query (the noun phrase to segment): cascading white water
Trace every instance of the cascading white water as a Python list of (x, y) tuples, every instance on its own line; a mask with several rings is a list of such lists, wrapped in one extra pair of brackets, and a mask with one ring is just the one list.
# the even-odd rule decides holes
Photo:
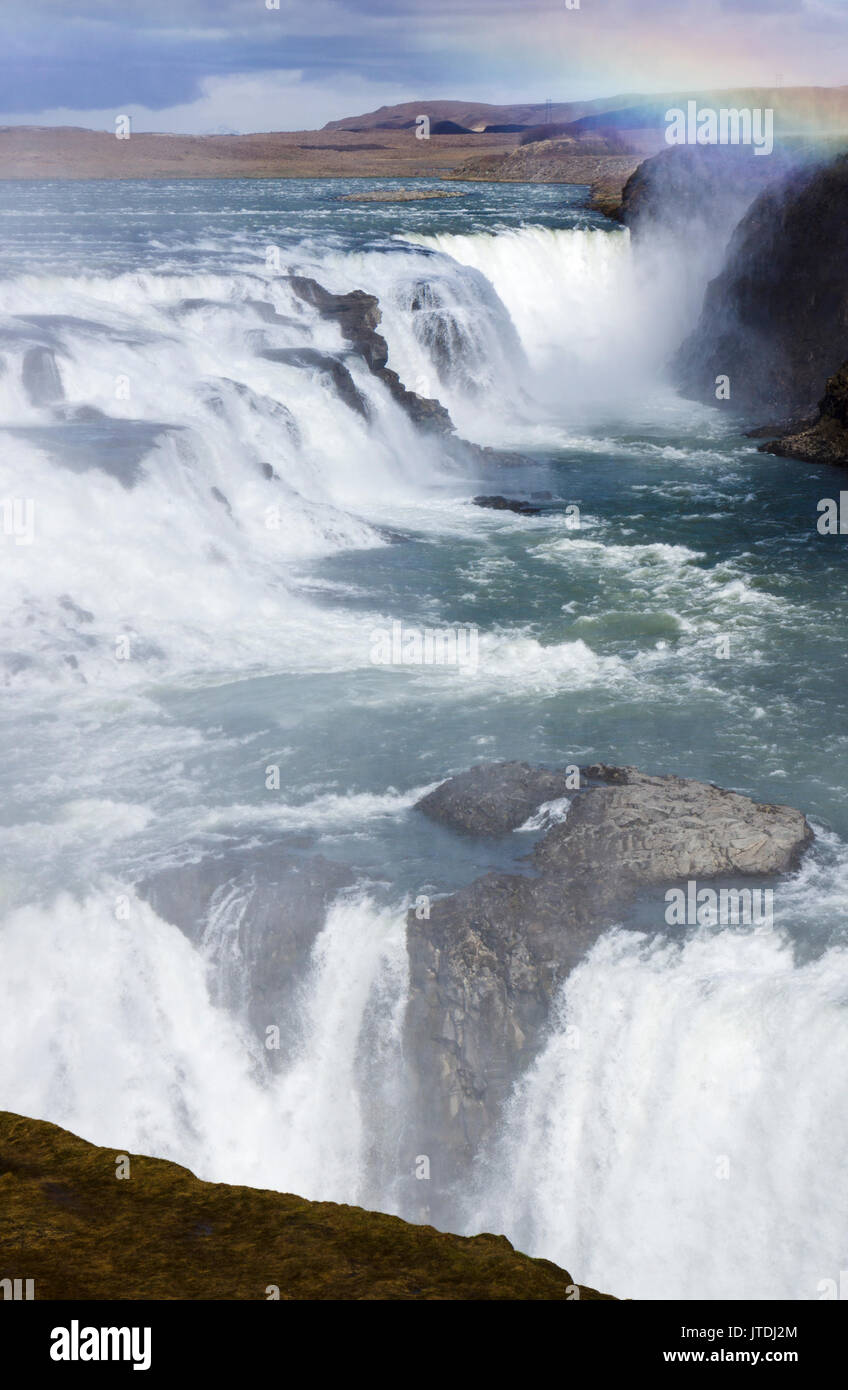
[[(126, 275), (78, 280), (25, 277), (0, 283), (3, 322), (0, 415), (7, 430), (0, 455), (0, 495), (32, 508), (32, 533), (4, 545), (4, 651), (24, 651), (28, 685), (42, 668), (51, 680), (127, 683), (140, 668), (130, 659), (115, 660), (120, 637), (158, 673), (342, 663), (352, 640), (364, 650), (363, 622), (324, 614), (318, 633), (313, 608), (297, 596), (290, 574), (292, 562), (385, 543), (367, 514), (407, 503), (441, 475), (438, 449), (420, 434), (355, 352), (343, 361), (370, 413), (369, 420), (346, 402), (319, 363), (263, 358), (265, 350), (339, 354), (345, 348), (338, 329), (301, 302), (281, 277)], [(50, 402), (24, 389), (28, 357), (48, 353)], [(260, 299), (277, 316), (270, 323), (252, 307)]]
[[(308, 1197), (361, 1204), (370, 1196), (373, 1182), (365, 1161), (373, 1149), (379, 1149), (378, 1166), (389, 1170), (389, 1185), (401, 1175), (391, 1171), (391, 1154), (398, 1137), (398, 1117), (402, 1088), (402, 1030), (408, 983), (404, 912), (393, 910), (376, 911), (360, 899), (333, 905), (314, 950), (310, 977), (305, 981), (301, 1040), (292, 1065), (274, 1088), (273, 1106), (280, 1116), (281, 1136), (280, 1165), (292, 1190)], [(392, 1209), (391, 1187), (380, 1194), (382, 1207)]]
[(628, 1298), (815, 1299), (819, 1285), (845, 1267), (848, 1210), (841, 1173), (848, 1120), (848, 952), (836, 949), (799, 968), (789, 943), (775, 930), (702, 934), (680, 946), (620, 931), (607, 934), (564, 984), (548, 1044), (515, 1090), (499, 1143), (479, 1168), (477, 1194), (467, 1227), (505, 1231), (521, 1249), (561, 1262), (582, 1281)]
[(641, 408), (648, 397), (655, 397), (662, 368), (695, 314), (711, 262), (699, 249), (673, 243), (634, 247), (628, 231), (530, 226), (495, 231), (406, 235), (393, 254), (368, 251), (334, 256), (307, 268), (338, 293), (359, 286), (378, 296), (392, 366), (411, 389), (444, 401), (462, 434), (479, 442), (497, 445), (532, 441), (534, 427), (575, 423)]
[(634, 270), (630, 233), (528, 226), (498, 233), (446, 234), (413, 238), (419, 244), (428, 246), (486, 277), (505, 307), (534, 371), (544, 370), (558, 363), (564, 376), (572, 362), (591, 363), (608, 359), (612, 345), (620, 353), (629, 349), (629, 343), (610, 343), (609, 332), (614, 324), (624, 336), (632, 329), (627, 317), (634, 307)]
[(397, 1090), (402, 1083), (401, 1026), (407, 987), (404, 910), (378, 909), (363, 895), (334, 904), (315, 944), (302, 1015), (295, 1021), (269, 1018), (268, 1027), (295, 1026), (297, 1041), (292, 1063), (276, 1076), (265, 1071), (266, 1036), (254, 1037), (210, 1001), (204, 956), (139, 898), (129, 897), (129, 915), (116, 916), (116, 896), (96, 895), (82, 902), (65, 895), (49, 906), (21, 908), (7, 918), (0, 933), (0, 1093), (5, 1108), (61, 1124), (94, 1142), (180, 1161), (206, 1180), (247, 1183), (329, 1200), (361, 1202), (370, 1194), (374, 1166), (389, 1172), (397, 1138)]
[[(667, 357), (683, 335), (695, 309), (707, 275), (706, 264), (695, 248), (674, 245), (634, 247), (629, 232), (525, 226), (493, 233), (414, 235), (408, 239), (467, 269), (470, 287), (479, 279), (494, 291), (510, 330), (505, 335), (492, 315), (488, 316), (497, 341), (485, 344), (485, 360), (491, 373), (484, 417), (475, 418), (474, 399), (462, 374), (444, 362), (435, 380), (419, 367), (419, 375), (443, 394), (457, 417), (474, 438), (524, 422), (570, 419), (576, 421), (617, 410), (633, 411), (654, 394)], [(407, 295), (403, 314), (421, 350), (433, 334), (426, 312), (410, 315)], [(397, 341), (400, 361), (414, 372), (408, 331), (393, 319), (388, 334), (393, 349)], [(437, 302), (428, 312), (445, 318), (445, 309)]]
[[(161, 673), (345, 663), (344, 648), (362, 648), (362, 622), (324, 612), (317, 641), (313, 613), (289, 581), (291, 562), (383, 543), (378, 527), (445, 476), (439, 442), (422, 434), (339, 334), (274, 273), (159, 275), (127, 272), (113, 277), (20, 277), (0, 282), (0, 416), (9, 430), (0, 461), (0, 496), (31, 502), (38, 545), (6, 545), (5, 642), (10, 671), (23, 650), (27, 683), (42, 669), (48, 681), (132, 683), (137, 667), (115, 656), (120, 639)], [(527, 227), (502, 233), (412, 237), (393, 252), (332, 252), (307, 268), (332, 290), (367, 289), (379, 298), (391, 363), (409, 388), (447, 403), (461, 432), (485, 442), (507, 443), (572, 402), (608, 397), (613, 365), (617, 392), (644, 391), (660, 350), (662, 314), (646, 317), (646, 300), (627, 234)], [(315, 362), (269, 360), (264, 351), (339, 354), (372, 418), (363, 418)], [(28, 354), (47, 359), (27, 387)], [(648, 350), (643, 327), (650, 320), (654, 352)]]
[[(380, 530), (444, 477), (438, 444), (419, 432), (355, 353), (344, 358), (372, 419), (351, 410), (319, 369), (260, 357), (265, 347), (347, 352), (335, 326), (318, 318), (271, 273), (16, 278), (0, 282), (0, 411), (13, 433), (0, 454), (0, 495), (34, 499), (37, 545), (5, 545), (3, 653), (20, 656), (23, 687), (64, 674), (78, 696), (155, 679), (204, 683), (254, 672), (350, 670), (366, 662), (373, 616), (313, 607), (296, 588), (294, 562), (384, 543)], [(469, 1229), (505, 1230), (519, 1245), (561, 1261), (580, 1279), (624, 1296), (807, 1297), (848, 1263), (838, 1191), (846, 1054), (845, 953), (835, 950), (799, 968), (781, 936), (724, 933), (669, 947), (611, 934), (567, 982), (549, 1044), (517, 1089), (506, 1132), (484, 1166)], [(60, 876), (68, 856), (94, 881), (90, 895), (16, 909), (0, 930), (0, 1103), (112, 1145), (172, 1157), (206, 1176), (393, 1208), (404, 1085), (401, 1032), (406, 985), (403, 914), (348, 899), (331, 908), (304, 983), (291, 1059), (278, 1074), (268, 1069), (263, 1042), (210, 1002), (208, 959), (140, 900), (119, 920), (90, 840), (133, 835), (146, 825), (158, 766), (180, 766), (181, 733), (120, 721), (115, 700), (105, 788), (73, 785), (79, 761), (43, 768), (43, 802), (3, 840), (14, 849), (15, 902), (29, 891), (33, 866)], [(407, 387), (446, 402), (461, 432), (486, 444), (516, 443), (541, 422), (568, 429), (583, 411), (636, 408), (688, 323), (707, 265), (687, 247), (635, 249), (624, 231), (523, 229), (407, 237), (391, 251), (330, 252), (305, 269), (334, 292), (364, 289), (378, 295), (391, 360)], [(478, 701), (635, 683), (634, 664), (575, 640), (550, 643), (516, 629), (481, 633), (482, 676), (471, 688)], [(195, 824), (203, 835), (357, 825), (420, 794), (355, 792), (323, 783), (305, 798), (269, 805), (202, 805)], [(90, 407), (123, 424), (168, 427), (143, 449), (133, 487), (104, 468), (121, 450), (94, 417), (67, 423), (23, 390), (23, 355), (34, 342), (51, 345), (66, 407)], [(556, 537), (547, 548), (567, 547), (571, 565), (625, 569), (655, 596), (701, 549)], [(205, 949), (223, 955), (243, 904), (224, 897), (209, 922)], [(104, 710), (72, 705), (69, 746)], [(115, 639), (129, 633), (145, 661), (115, 663)], [(253, 299), (273, 303), (280, 321), (255, 314)], [(136, 750), (142, 729), (155, 774)], [(685, 584), (712, 592), (697, 568)], [(445, 512), (428, 514), (432, 532), (446, 526)], [(207, 736), (199, 718), (192, 754)], [(785, 601), (750, 589), (761, 604)]]
[[(0, 416), (9, 429), (0, 461), (0, 496), (33, 501), (39, 564), (28, 544), (6, 546), (6, 651), (40, 656), (52, 679), (78, 680), (80, 670), (110, 683), (131, 681), (135, 668), (115, 661), (115, 645), (122, 636), (161, 671), (277, 667), (282, 660), (335, 661), (350, 638), (351, 621), (324, 617), (320, 651), (310, 637), (310, 606), (298, 600), (285, 571), (292, 561), (382, 543), (375, 526), (441, 476), (439, 441), (425, 438), (339, 335), (275, 273), (167, 275), (127, 272), (114, 277), (20, 277), (0, 283)], [(610, 372), (615, 372), (616, 398), (645, 392), (668, 345), (670, 314), (659, 309), (657, 282), (640, 271), (626, 233), (530, 227), (493, 233), (411, 237), (393, 252), (332, 252), (308, 268), (333, 290), (364, 288), (378, 296), (392, 364), (409, 388), (445, 401), (462, 433), (485, 442), (506, 443), (544, 420), (609, 396)], [(339, 352), (372, 416), (368, 422), (345, 402), (325, 372), (310, 362), (269, 360), (263, 351)], [(48, 357), (34, 388), (25, 386), (28, 353)]]
[(5, 1108), (58, 1123), (96, 1143), (175, 1159), (211, 1180), (232, 1172), (238, 1181), (268, 1183), (274, 1170), (273, 1115), (267, 1091), (259, 1083), (259, 1051), (224, 1012), (210, 1006), (203, 959), (178, 929), (160, 919), (146, 904), (132, 897), (127, 917), (116, 916), (117, 884), (114, 894), (100, 893), (80, 902), (66, 894), (48, 905), (22, 908), (7, 916), (0, 934), (0, 1031), (0, 1090)]

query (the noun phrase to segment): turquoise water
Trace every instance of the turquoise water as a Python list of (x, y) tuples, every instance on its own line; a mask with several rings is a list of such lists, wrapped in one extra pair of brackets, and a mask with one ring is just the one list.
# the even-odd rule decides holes
[[(354, 179), (316, 180), (285, 179), (165, 180), (3, 181), (0, 191), (2, 230), (1, 271), (12, 274), (26, 269), (74, 271), (150, 268), (160, 273), (180, 270), (241, 268), (253, 257), (264, 257), (263, 239), (302, 253), (329, 247), (343, 251), (385, 245), (406, 232), (480, 231), (524, 225), (528, 221), (551, 228), (566, 225), (602, 226), (605, 219), (585, 206), (584, 189), (558, 185), (533, 187), (409, 179)], [(462, 190), (463, 198), (403, 203), (361, 203), (344, 201), (349, 195), (393, 188)]]
[[(725, 417), (671, 398), (628, 406), (626, 419), (616, 419), (613, 400), (566, 447), (523, 445), (528, 466), (432, 480), (416, 505), (399, 507), (395, 520), (401, 540), (373, 549), (343, 549), (298, 568), (298, 584), (310, 599), (317, 628), (327, 612), (395, 614), (409, 624), (475, 624), (504, 646), (509, 677), (458, 681), (452, 671), (379, 670), (346, 661), (338, 673), (248, 675), (218, 671), (214, 688), (149, 687), (164, 715), (203, 734), (194, 760), (188, 757), (191, 800), (211, 805), (268, 803), (257, 769), (273, 759), (278, 727), (285, 730), (285, 796), (293, 806), (321, 795), (404, 793), (485, 757), (549, 762), (607, 760), (714, 780), (764, 799), (789, 800), (844, 836), (845, 703), (842, 664), (846, 587), (841, 538), (817, 535), (818, 498), (839, 494), (839, 472), (761, 456)], [(597, 227), (603, 220), (583, 209), (584, 190), (551, 186), (469, 185), (464, 198), (415, 204), (343, 204), (340, 195), (388, 185), (385, 180), (5, 184), (3, 263), (7, 275), (111, 276), (115, 271), (222, 278), (264, 259), (265, 238), (311, 263), (317, 241), (329, 242), (334, 283), (345, 260), (374, 248), (384, 257), (408, 255), (404, 233), (485, 235), (529, 225), (551, 228)], [(406, 813), (401, 824), (371, 826), (357, 859), (400, 886), (406, 874), (426, 878), (434, 832)], [(496, 516), (468, 505), (475, 491), (552, 492), (538, 519)], [(155, 807), (191, 811), (169, 783), (156, 789), (158, 745), (143, 781)], [(465, 848), (444, 887), (492, 858), (491, 848)], [(576, 503), (582, 511), (580, 531), (566, 529), (563, 507)], [(588, 650), (569, 672), (564, 646), (580, 642)], [(525, 664), (510, 639), (534, 643)], [(731, 642), (727, 659), (715, 655), (724, 636)], [(223, 745), (208, 758), (207, 739)], [(594, 657), (607, 671), (588, 671)], [(62, 312), (53, 300), (42, 313)]]

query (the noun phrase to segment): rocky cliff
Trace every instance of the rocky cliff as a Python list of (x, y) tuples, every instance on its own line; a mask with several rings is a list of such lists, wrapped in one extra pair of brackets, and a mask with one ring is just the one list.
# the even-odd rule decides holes
[(33, 1280), (35, 1300), (403, 1300), (600, 1300), (612, 1297), (575, 1284), (570, 1275), (550, 1262), (516, 1253), (506, 1237), (487, 1234), (464, 1238), (350, 1206), (309, 1202), (289, 1194), (204, 1182), (174, 1163), (94, 1146), (54, 1125), (0, 1111), (0, 1278)]
[(695, 231), (704, 232), (723, 241), (727, 239), (747, 209), (764, 188), (785, 177), (796, 161), (785, 152), (775, 150), (770, 157), (756, 157), (751, 147), (714, 145), (671, 147), (643, 161), (627, 180), (621, 198), (620, 218), (634, 235), (654, 235), (658, 230), (690, 238)]
[(730, 377), (729, 410), (745, 412), (755, 422), (789, 421), (812, 415), (828, 380), (848, 355), (848, 158), (845, 154), (822, 169), (798, 171), (763, 192), (744, 217), (732, 237), (723, 271), (708, 286), (699, 325), (680, 351), (676, 373), (682, 391), (694, 398), (716, 404), (716, 378)]

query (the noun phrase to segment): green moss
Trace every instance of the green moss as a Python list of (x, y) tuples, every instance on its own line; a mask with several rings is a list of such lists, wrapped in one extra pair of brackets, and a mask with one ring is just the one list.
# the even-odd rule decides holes
[[(90, 1144), (54, 1125), (0, 1111), (0, 1277), (34, 1278), (36, 1299), (172, 1299), (265, 1300), (269, 1284), (278, 1286), (281, 1300), (463, 1299), (468, 1300), (577, 1300), (571, 1276), (548, 1261), (530, 1258), (514, 1251), (506, 1237), (487, 1234), (467, 1238), (408, 1223), (394, 1217), (344, 1205), (310, 1202), (292, 1195), (201, 1181), (186, 1169), (163, 1160), (131, 1155), (129, 1178), (116, 1177), (118, 1152)], [(581, 1300), (609, 1298), (588, 1288), (579, 1288)]]

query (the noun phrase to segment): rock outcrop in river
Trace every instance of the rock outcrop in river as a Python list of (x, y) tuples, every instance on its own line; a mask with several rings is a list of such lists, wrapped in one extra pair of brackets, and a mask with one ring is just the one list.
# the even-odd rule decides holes
[[(407, 934), (411, 976), (406, 1053), (415, 1062), (415, 1140), (421, 1152), (436, 1156), (443, 1182), (433, 1184), (432, 1213), (438, 1221), (440, 1195), (462, 1174), (495, 1124), (516, 1076), (527, 1067), (539, 1046), (557, 988), (608, 926), (622, 918), (640, 893), (688, 881), (785, 873), (794, 867), (814, 836), (803, 814), (788, 807), (759, 804), (745, 796), (694, 780), (644, 774), (634, 768), (597, 765), (583, 769), (566, 818), (543, 835), (532, 855), (532, 874), (488, 873), (464, 889), (433, 903), (427, 920), (410, 911)], [(528, 797), (515, 810), (516, 763), (475, 769), (430, 795), (421, 809), (441, 811), (445, 822), (461, 830), (487, 823), (504, 828), (527, 809)], [(481, 819), (473, 818), (464, 793), (477, 782), (484, 790)], [(547, 800), (551, 774), (544, 773), (535, 797)], [(658, 899), (654, 928), (668, 931)], [(522, 768), (519, 790), (531, 785)]]
[[(458, 1193), (468, 1185), (471, 1162), (493, 1132), (513, 1086), (544, 1044), (558, 988), (609, 926), (617, 923), (654, 933), (686, 930), (666, 925), (664, 891), (694, 879), (702, 886), (715, 881), (738, 888), (791, 871), (813, 837), (803, 813), (788, 807), (759, 804), (746, 796), (693, 780), (604, 765), (547, 769), (510, 762), (479, 765), (443, 783), (418, 802), (420, 811), (452, 833), (491, 839), (510, 835), (530, 820), (543, 829), (522, 872), (489, 872), (448, 897), (430, 899), (428, 912), (413, 908), (407, 919), (409, 993), (398, 1060), (404, 1071), (404, 1104), (395, 1121), (405, 1165), (421, 1154), (430, 1160), (430, 1182), (401, 1181), (404, 1212), (448, 1227), (456, 1221)], [(263, 1039), (270, 1024), (280, 1025), (279, 1050), (262, 1051), (268, 1068), (285, 1071), (299, 1047), (301, 993), (331, 906), (358, 878), (352, 868), (278, 844), (184, 850), (182, 864), (158, 870), (138, 887), (157, 912), (186, 932), (207, 960), (213, 996), (244, 1021), (255, 1038)]]
[[(425, 397), (406, 388), (395, 371), (387, 366), (389, 350), (387, 341), (377, 330), (382, 314), (377, 297), (361, 290), (335, 295), (311, 278), (292, 276), (287, 279), (297, 296), (319, 312), (322, 317), (336, 323), (344, 340), (350, 344), (350, 350), (361, 355), (372, 374), (379, 379), (417, 427), (439, 437), (442, 451), (466, 464), (471, 458), (484, 468), (495, 460), (503, 467), (526, 462), (521, 456), (473, 443), (458, 436), (448, 410), (435, 398)], [(269, 349), (263, 355), (274, 360), (306, 360), (311, 352), (313, 360), (319, 356), (328, 359), (324, 365), (340, 397), (353, 409), (367, 417), (368, 409), (343, 362), (329, 354), (317, 354), (314, 349)], [(430, 344), (436, 358), (448, 346), (437, 337)], [(424, 307), (424, 296), (431, 297), (431, 287), (422, 284), (422, 300), (412, 305), (413, 311)], [(450, 364), (449, 351), (445, 363)]]
[(452, 433), (454, 428), (448, 412), (437, 399), (423, 397), (405, 388), (397, 373), (387, 367), (389, 351), (387, 340), (376, 330), (382, 316), (377, 297), (360, 290), (338, 295), (331, 293), (312, 278), (289, 276), (289, 283), (296, 294), (325, 318), (336, 322), (344, 339), (363, 357), (370, 371), (385, 384), (393, 397), (419, 427), (442, 434)]
[(476, 836), (499, 836), (516, 829), (545, 803), (566, 796), (575, 781), (568, 773), (537, 768), (521, 762), (480, 764), (442, 783), (417, 803), (418, 809), (433, 819), (461, 833)]

